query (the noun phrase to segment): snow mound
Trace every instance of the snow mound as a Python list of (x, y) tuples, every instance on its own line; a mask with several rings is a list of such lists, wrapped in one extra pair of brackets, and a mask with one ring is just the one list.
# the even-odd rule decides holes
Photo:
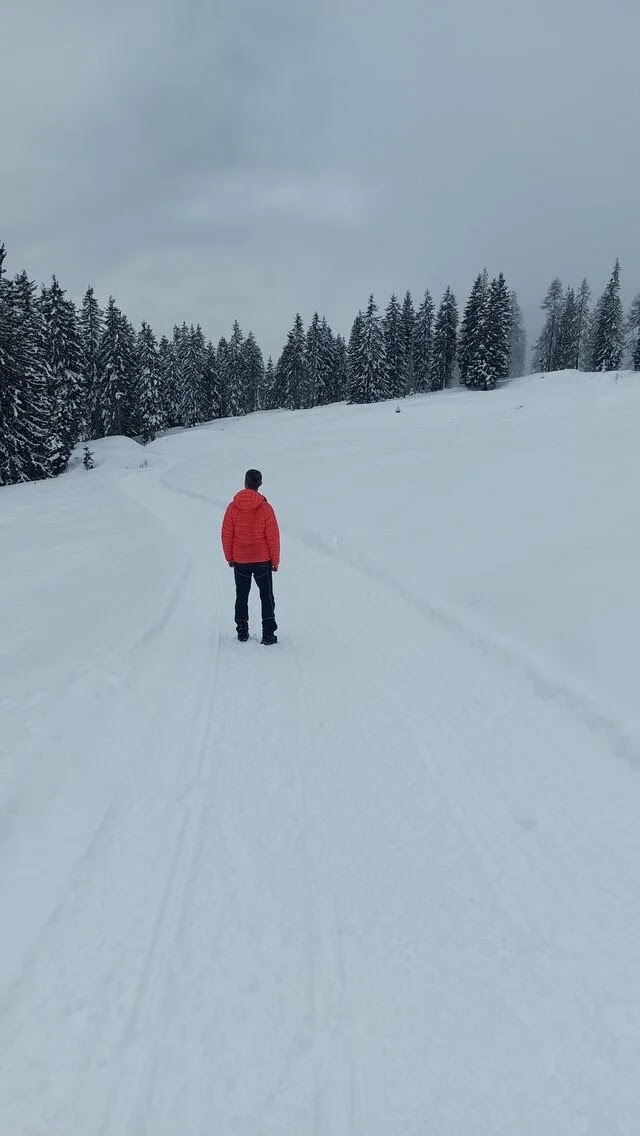
[[(124, 436), (113, 436), (86, 443), (93, 456), (94, 467), (106, 471), (129, 470), (145, 468), (149, 465), (149, 454), (146, 447), (134, 440)], [(80, 444), (75, 449), (70, 466), (71, 473), (81, 468), (84, 457), (84, 444)]]

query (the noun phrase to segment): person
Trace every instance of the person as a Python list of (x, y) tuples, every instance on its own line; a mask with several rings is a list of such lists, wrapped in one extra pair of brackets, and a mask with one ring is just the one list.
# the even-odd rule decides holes
[(259, 470), (249, 469), (245, 476), (245, 488), (237, 493), (225, 511), (222, 527), (221, 536), (225, 558), (234, 571), (236, 589), (235, 618), (238, 639), (243, 643), (249, 639), (248, 600), (253, 577), (259, 589), (262, 612), (262, 644), (269, 645), (277, 643), (272, 573), (278, 571), (280, 560), (280, 533), (274, 509), (263, 495), (258, 492), (262, 482), (262, 475)]

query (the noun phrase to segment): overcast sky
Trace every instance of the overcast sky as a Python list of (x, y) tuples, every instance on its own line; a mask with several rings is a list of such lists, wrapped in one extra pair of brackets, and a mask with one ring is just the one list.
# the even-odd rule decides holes
[(38, 282), (55, 273), (76, 300), (91, 282), (103, 302), (111, 293), (136, 324), (146, 317), (160, 334), (183, 320), (199, 322), (214, 340), (227, 333), (234, 318), (255, 331), (266, 353), (278, 353), (297, 309), (307, 321), (316, 308), (343, 334), (372, 290), (382, 306), (391, 292), (431, 290), (437, 302), (449, 282), (463, 303), (478, 270), (503, 271), (522, 299), (530, 335), (538, 330), (538, 305), (553, 274), (576, 285), (584, 274), (600, 292), (616, 256), (621, 257), (626, 298), (640, 290), (640, 2), (632, 0), (303, 0), (0, 0), (0, 237), (7, 245), (10, 272), (25, 267)]

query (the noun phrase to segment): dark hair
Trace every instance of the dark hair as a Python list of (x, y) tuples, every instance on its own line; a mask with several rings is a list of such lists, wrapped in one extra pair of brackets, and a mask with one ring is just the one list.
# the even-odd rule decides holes
[(262, 475), (260, 471), (255, 469), (249, 469), (245, 475), (245, 488), (257, 491), (262, 483)]

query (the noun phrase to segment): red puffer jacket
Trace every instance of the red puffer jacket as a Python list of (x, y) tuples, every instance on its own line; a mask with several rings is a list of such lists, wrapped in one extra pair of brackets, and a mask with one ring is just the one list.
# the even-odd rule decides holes
[(225, 511), (221, 536), (226, 561), (241, 564), (271, 562), (274, 568), (278, 568), (280, 559), (280, 535), (275, 512), (264, 496), (252, 489), (245, 489), (238, 492)]

